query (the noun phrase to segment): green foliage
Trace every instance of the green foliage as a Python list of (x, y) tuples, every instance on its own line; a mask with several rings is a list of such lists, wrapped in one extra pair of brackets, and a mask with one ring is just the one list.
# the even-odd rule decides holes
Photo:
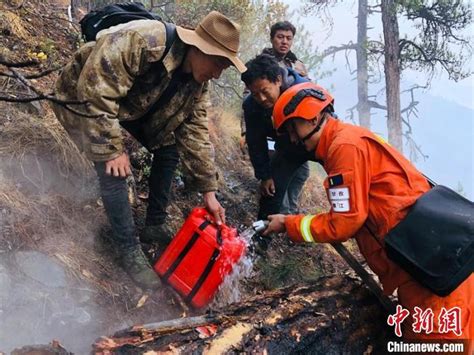
[[(288, 6), (279, 0), (213, 0), (209, 1), (189, 0), (176, 0), (173, 17), (177, 24), (192, 27), (196, 26), (200, 19), (212, 10), (217, 10), (229, 17), (241, 26), (240, 49), (240, 57), (245, 62), (256, 56), (265, 48), (270, 46), (270, 28), (275, 22), (290, 19), (291, 15), (288, 11)], [(225, 71), (219, 80), (215, 81), (212, 87), (212, 98), (214, 103), (223, 106), (230, 110), (237, 111), (241, 105), (244, 86), (240, 79), (240, 74), (234, 68)], [(310, 34), (306, 31), (302, 25), (297, 25), (297, 32), (293, 49), (314, 74), (319, 64), (319, 60), (314, 54), (313, 45)], [(318, 74), (318, 79), (322, 76)]]
[(463, 79), (471, 74), (464, 66), (472, 56), (472, 49), (468, 39), (463, 37), (462, 33), (472, 22), (472, 10), (470, 5), (461, 0), (399, 0), (399, 11), (410, 20), (418, 31), (416, 35), (411, 38), (406, 36), (400, 40), (401, 69), (410, 68), (427, 72), (433, 76), (437, 68), (441, 68), (455, 81)]
[(55, 43), (54, 41), (48, 38), (38, 46), (39, 50), (50, 56), (55, 52), (56, 52)]
[(175, 9), (172, 18), (176, 24), (194, 28), (203, 17), (211, 11), (219, 11), (238, 23), (241, 23), (250, 5), (250, 0), (212, 0), (208, 1), (192, 0), (177, 0), (175, 4)]
[[(202, 18), (212, 10), (219, 11), (240, 25), (241, 31), (240, 57), (245, 62), (257, 55), (266, 47), (270, 47), (270, 26), (276, 22), (290, 19), (291, 15), (288, 11), (288, 6), (279, 0), (174, 0), (168, 8), (163, 5), (170, 1), (153, 1), (153, 11), (165, 19), (173, 22), (181, 26), (194, 28)], [(234, 111), (238, 111), (242, 102), (242, 95), (244, 86), (240, 79), (240, 74), (234, 68), (225, 71), (220, 79), (214, 82), (211, 89), (213, 103)], [(320, 61), (315, 55), (310, 33), (305, 30), (303, 25), (297, 25), (297, 33), (293, 47), (294, 51), (312, 73), (316, 73), (318, 80), (324, 75), (316, 71)], [(91, 9), (117, 2), (113, 0), (93, 0), (89, 2)], [(141, 2), (149, 9), (151, 8), (151, 1), (147, 0)]]

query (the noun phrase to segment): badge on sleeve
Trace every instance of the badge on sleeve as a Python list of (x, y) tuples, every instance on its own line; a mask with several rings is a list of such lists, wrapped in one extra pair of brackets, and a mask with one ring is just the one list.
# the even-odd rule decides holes
[(335, 187), (344, 184), (343, 174), (328, 177), (329, 188), (328, 191), (329, 198), (332, 208), (334, 212), (350, 212), (350, 194), (349, 187)]
[(328, 177), (329, 186), (332, 187), (341, 185), (344, 183), (343, 176), (342, 174), (337, 174), (339, 175), (336, 175)]

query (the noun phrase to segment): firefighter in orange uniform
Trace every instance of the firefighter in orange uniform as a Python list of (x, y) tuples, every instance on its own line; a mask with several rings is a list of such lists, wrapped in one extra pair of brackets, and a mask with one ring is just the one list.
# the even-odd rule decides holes
[[(312, 83), (294, 85), (283, 93), (275, 104), (273, 113), (274, 127), (280, 131), (286, 128), (294, 143), (303, 144), (308, 151), (314, 151), (315, 159), (321, 161), (328, 176), (323, 182), (332, 208), (329, 212), (315, 215), (269, 215), (270, 224), (264, 234), (285, 231), (294, 242), (324, 243), (342, 242), (354, 237), (369, 266), (378, 276), (386, 295), (391, 295), (397, 288), (399, 303), (413, 315), (415, 306), (425, 310), (429, 308), (434, 312), (434, 325), (431, 334), (412, 332), (410, 326), (403, 327), (403, 335), (410, 339), (470, 339), (474, 338), (474, 275), (472, 275), (447, 297), (440, 297), (423, 287), (397, 265), (388, 258), (383, 247), (383, 238), (389, 230), (401, 221), (418, 198), (430, 188), (426, 178), (401, 154), (382, 139), (366, 129), (341, 122), (333, 117), (333, 98), (325, 89)], [(461, 310), (461, 337), (451, 333), (438, 333), (438, 317), (443, 307), (447, 310), (458, 306)], [(410, 324), (411, 315), (403, 324)]]

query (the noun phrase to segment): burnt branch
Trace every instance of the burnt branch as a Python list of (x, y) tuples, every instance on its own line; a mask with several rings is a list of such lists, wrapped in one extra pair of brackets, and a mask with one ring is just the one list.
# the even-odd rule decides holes
[(419, 103), (419, 101), (415, 100), (415, 90), (422, 89), (426, 89), (427, 85), (423, 86), (419, 85), (415, 85), (410, 88), (402, 91), (402, 93), (410, 93), (410, 101), (406, 107), (401, 110), (401, 116), (402, 124), (405, 126), (406, 130), (403, 135), (409, 148), (410, 156), (410, 160), (416, 162), (420, 156), (425, 160), (429, 157), (422, 152), (421, 146), (417, 144), (413, 137), (413, 131), (410, 120), (411, 116), (418, 118), (418, 111), (417, 106)]
[(44, 100), (44, 98), (36, 96), (32, 97), (20, 97), (6, 96), (0, 95), (0, 101), (10, 102), (15, 103), (27, 103), (37, 101)]
[(345, 111), (350, 115), (346, 116), (347, 120), (348, 119), (355, 124), (356, 124), (354, 116), (354, 112), (357, 108), (358, 105), (356, 104)]
[(174, 1), (172, 0), (164, 2), (157, 4), (156, 5), (154, 1), (151, 1), (150, 7), (152, 8), (150, 9), (157, 8), (161, 8), (174, 3)]
[(404, 133), (403, 136), (404, 136), (406, 140), (406, 144), (409, 146), (410, 150), (410, 158), (411, 160), (416, 162), (418, 158), (418, 155), (422, 157), (425, 162), (429, 157), (429, 156), (423, 152), (423, 151), (420, 145), (415, 142), (412, 137), (411, 134)]
[(407, 115), (414, 114), (416, 117), (417, 115), (417, 111), (415, 107), (419, 104), (419, 101), (411, 101), (406, 107), (401, 110), (401, 114), (407, 113)]
[(418, 104), (414, 97), (414, 91), (420, 89), (426, 89), (430, 86), (428, 85), (415, 85), (410, 88), (402, 91), (401, 93), (403, 93), (410, 92), (411, 102), (411, 103), (415, 102)]
[[(23, 74), (23, 77), (26, 79), (37, 79), (48, 75), (63, 68), (61, 65), (60, 67), (56, 67), (45, 70), (39, 73), (31, 74)], [(17, 77), (13, 74), (8, 73), (0, 72), (0, 76), (15, 78)]]
[(63, 68), (63, 66), (58, 66), (60, 67), (54, 67), (43, 71), (39, 73), (33, 74), (25, 75), (23, 76), (27, 79), (37, 79), (48, 75)]
[(349, 53), (349, 52), (347, 49), (344, 54), (346, 62), (346, 66), (350, 74), (352, 75), (357, 72), (357, 69), (353, 70), (351, 68)]
[(79, 28), (80, 26), (80, 24), (74, 21), (68, 20), (70, 19), (66, 19), (59, 17), (51, 16), (39, 15), (40, 17), (44, 19), (57, 20), (63, 21), (73, 25)]
[(379, 109), (383, 110), (387, 110), (387, 106), (380, 104), (377, 102), (373, 100), (368, 100), (368, 103), (371, 108)]
[[(53, 93), (46, 94), (37, 89), (37, 88), (28, 81), (27, 77), (11, 67), (9, 67), (11, 74), (3, 73), (4, 75), (15, 79), (30, 91), (34, 93), (35, 95), (18, 96), (11, 93), (6, 92), (7, 95), (0, 95), (0, 101), (23, 103), (45, 100), (50, 101), (63, 107), (67, 110), (77, 115), (89, 118), (95, 118), (100, 117), (100, 115), (83, 113), (73, 108), (70, 105), (88, 105), (88, 101), (66, 100), (62, 100), (55, 97)], [(34, 78), (44, 76), (53, 71), (60, 69), (61, 68), (51, 68), (41, 73), (29, 75), (29, 78)]]
[(97, 118), (101, 115), (89, 114), (78, 111), (69, 106), (74, 105), (88, 105), (88, 101), (64, 100), (59, 99), (51, 94), (36, 93), (35, 92), (36, 96), (25, 96), (19, 97), (11, 93), (6, 92), (7, 95), (9, 94), (12, 96), (9, 96), (0, 95), (0, 101), (10, 102), (15, 103), (26, 103), (45, 100), (50, 101), (63, 107), (70, 112), (83, 117), (90, 118)]
[(344, 45), (338, 46), (332, 46), (323, 51), (320, 57), (323, 58), (330, 56), (334, 56), (335, 54), (339, 52), (344, 51), (347, 53), (347, 51), (353, 50), (357, 50), (358, 46), (357, 44), (350, 42), (349, 43)]
[(0, 59), (0, 65), (3, 65), (9, 68), (20, 68), (33, 66), (41, 64), (39, 63), (41, 62), (34, 60), (28, 60), (20, 62), (13, 62), (7, 61), (1, 58)]
[(367, 10), (368, 14), (379, 13), (380, 13), (382, 12), (381, 8), (381, 4), (379, 3), (380, 4), (372, 5), (373, 6), (369, 5), (367, 6)]

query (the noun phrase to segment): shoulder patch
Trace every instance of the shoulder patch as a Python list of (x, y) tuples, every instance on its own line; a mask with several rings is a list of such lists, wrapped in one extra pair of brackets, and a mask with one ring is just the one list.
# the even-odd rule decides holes
[(343, 179), (343, 175), (341, 174), (337, 174), (339, 175), (336, 175), (328, 177), (329, 186), (332, 187), (341, 185), (344, 183)]

